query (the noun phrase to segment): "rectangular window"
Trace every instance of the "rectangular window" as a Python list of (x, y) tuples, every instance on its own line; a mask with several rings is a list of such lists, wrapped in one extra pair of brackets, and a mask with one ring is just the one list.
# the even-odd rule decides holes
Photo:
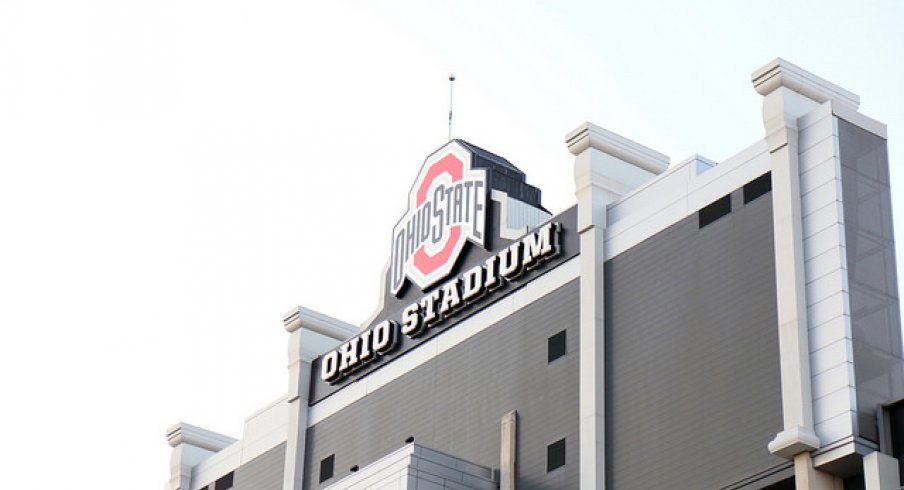
[(563, 330), (548, 338), (548, 362), (551, 362), (565, 355), (566, 353), (566, 331)]
[(547, 473), (565, 465), (566, 461), (566, 449), (565, 444), (566, 440), (564, 438), (547, 446)]
[(231, 472), (216, 480), (214, 487), (214, 490), (225, 490), (229, 489), (233, 487), (233, 477), (235, 473)]
[(710, 224), (731, 212), (731, 197), (730, 194), (721, 198), (706, 206), (698, 211), (699, 228), (702, 228)]
[(745, 205), (750, 202), (766, 194), (771, 191), (771, 173), (767, 173), (744, 185), (743, 190), (743, 200)]
[(320, 469), (319, 482), (321, 483), (331, 478), (332, 478), (334, 470), (334, 454), (323, 459), (320, 464)]

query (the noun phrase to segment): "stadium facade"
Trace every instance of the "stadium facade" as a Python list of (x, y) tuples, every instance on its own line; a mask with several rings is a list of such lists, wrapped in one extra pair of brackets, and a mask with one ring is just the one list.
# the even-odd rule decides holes
[(899, 489), (904, 435), (904, 372), (885, 125), (858, 112), (859, 96), (778, 58), (752, 74), (753, 87), (763, 98), (764, 137), (722, 163), (696, 155), (673, 165), (665, 155), (592, 124), (583, 124), (565, 137), (574, 159), (576, 205), (552, 214), (541, 205), (540, 192), (513, 163), (465, 141), (454, 139), (425, 159), (407, 196), (408, 210), (393, 229), (380, 307), (359, 327), (300, 306), (283, 318), (289, 335), (289, 384), (286, 396), (247, 418), (241, 441), (182, 422), (166, 434), (173, 449), (167, 490), (536, 489)]

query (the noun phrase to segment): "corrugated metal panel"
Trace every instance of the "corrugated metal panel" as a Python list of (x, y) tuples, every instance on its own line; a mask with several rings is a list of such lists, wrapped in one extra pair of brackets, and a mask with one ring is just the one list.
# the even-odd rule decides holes
[(236, 469), (233, 490), (282, 490), (286, 444), (282, 443)]
[(688, 217), (606, 263), (606, 301), (607, 479), (614, 490), (674, 488), (718, 489), (786, 465), (787, 461), (769, 454), (766, 445), (782, 427), (773, 245), (771, 193), (744, 205), (739, 191), (732, 194), (732, 212), (699, 230), (697, 216)]
[[(351, 465), (363, 466), (402, 446), (406, 437), (413, 436), (418, 443), (485, 466), (498, 467), (501, 417), (514, 408), (519, 414), (518, 454), (519, 490), (546, 488), (577, 488), (578, 406), (578, 281), (573, 281), (523, 309), (308, 429), (305, 488), (319, 488), (317, 470), (321, 459), (335, 453), (336, 475), (325, 486), (348, 474)], [(548, 474), (545, 470), (546, 445), (567, 437), (567, 462), (565, 467)], [(547, 338), (567, 328), (568, 354), (550, 364), (547, 363)]]

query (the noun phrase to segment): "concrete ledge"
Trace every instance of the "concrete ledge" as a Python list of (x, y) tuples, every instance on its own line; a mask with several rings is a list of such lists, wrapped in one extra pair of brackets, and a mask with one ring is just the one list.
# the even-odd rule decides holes
[(863, 472), (863, 456), (873, 452), (877, 449), (866, 444), (864, 440), (854, 437), (847, 437), (813, 453), (813, 464), (816, 469), (844, 478)]
[(752, 73), (751, 80), (756, 91), (763, 96), (767, 95), (780, 87), (786, 87), (819, 103), (831, 100), (838, 104), (844, 105), (856, 110), (859, 106), (860, 101), (859, 96), (795, 65), (781, 58), (776, 58)]
[(566, 142), (571, 153), (578, 155), (589, 148), (593, 148), (627, 162), (656, 175), (660, 174), (668, 168), (670, 161), (669, 157), (647, 147), (588, 122), (586, 122), (566, 135)]
[(189, 424), (183, 422), (179, 422), (167, 430), (167, 441), (171, 447), (175, 447), (181, 444), (187, 444), (214, 452), (217, 452), (236, 442), (236, 439)]

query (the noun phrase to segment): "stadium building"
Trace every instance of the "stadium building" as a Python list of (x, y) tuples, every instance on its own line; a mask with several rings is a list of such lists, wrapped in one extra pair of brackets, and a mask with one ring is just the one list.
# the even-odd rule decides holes
[(587, 122), (565, 137), (574, 162), (576, 205), (552, 214), (541, 205), (540, 192), (513, 163), (470, 143), (454, 139), (427, 157), (411, 184), (406, 213), (392, 230), (381, 305), (360, 327), (299, 306), (283, 318), (289, 335), (289, 384), (286, 396), (247, 418), (241, 441), (181, 422), (167, 431), (172, 457), (167, 490), (556, 489), (747, 489), (884, 490), (900, 488), (904, 443), (904, 374), (885, 125), (858, 112), (858, 96), (779, 58), (752, 73), (753, 87), (763, 98), (764, 137), (725, 161), (715, 162), (697, 155), (671, 165), (668, 156)]

